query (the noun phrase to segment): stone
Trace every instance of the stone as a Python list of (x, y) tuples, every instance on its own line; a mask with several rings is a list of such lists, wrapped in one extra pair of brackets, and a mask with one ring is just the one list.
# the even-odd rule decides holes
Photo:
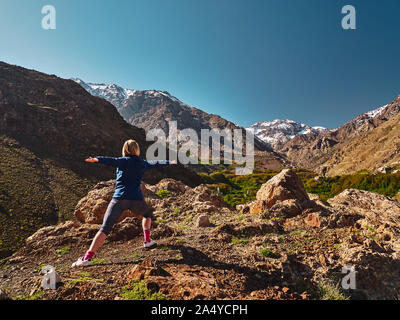
[(276, 175), (264, 184), (260, 188), (256, 195), (256, 200), (266, 201), (268, 208), (272, 207), (276, 202), (281, 201), (292, 199), (297, 200), (301, 202), (309, 201), (310, 200), (302, 182), (293, 170), (287, 169), (283, 169), (280, 173)]
[(317, 213), (309, 213), (304, 220), (305, 224), (311, 227), (319, 228), (321, 225), (321, 218), (319, 214)]
[(207, 227), (211, 225), (211, 223), (210, 223), (208, 215), (206, 215), (202, 214), (204, 215), (199, 215), (197, 219), (197, 227)]
[(7, 294), (4, 290), (0, 289), (0, 301), (3, 300), (8, 300), (10, 299)]
[(259, 213), (264, 213), (268, 211), (277, 212), (281, 212), (283, 216), (291, 217), (300, 214), (302, 211), (303, 207), (307, 207), (311, 201), (300, 179), (295, 172), (289, 169), (285, 169), (265, 183), (261, 187), (257, 193), (256, 198), (257, 200), (250, 206), (250, 213), (256, 214)]

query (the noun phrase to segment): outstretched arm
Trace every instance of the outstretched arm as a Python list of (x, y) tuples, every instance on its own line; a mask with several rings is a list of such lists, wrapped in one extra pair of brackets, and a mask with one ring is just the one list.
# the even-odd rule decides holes
[(126, 160), (121, 158), (117, 158), (107, 157), (98, 156), (96, 157), (90, 157), (84, 161), (91, 163), (95, 163), (98, 162), (98, 163), (114, 167), (119, 167), (123, 165)]
[(145, 161), (146, 166), (146, 170), (161, 168), (167, 166), (171, 164), (175, 164), (177, 162), (167, 160), (162, 162), (159, 162), (151, 163), (147, 161)]

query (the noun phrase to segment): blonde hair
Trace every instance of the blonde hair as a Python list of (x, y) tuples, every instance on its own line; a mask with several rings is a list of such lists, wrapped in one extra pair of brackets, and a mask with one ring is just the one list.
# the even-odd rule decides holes
[(122, 155), (123, 157), (132, 156), (139, 156), (140, 154), (140, 149), (139, 145), (135, 140), (131, 139), (125, 142), (122, 149)]

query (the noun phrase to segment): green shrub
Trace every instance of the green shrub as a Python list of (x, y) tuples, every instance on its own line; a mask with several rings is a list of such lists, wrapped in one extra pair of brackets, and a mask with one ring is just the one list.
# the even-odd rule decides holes
[(121, 294), (121, 297), (125, 300), (168, 300), (167, 296), (159, 292), (153, 292), (147, 288), (146, 283), (143, 281), (135, 280), (128, 284), (129, 285), (123, 287)]
[(27, 295), (29, 294), (24, 295), (20, 295), (16, 297), (16, 300), (37, 300), (41, 299), (44, 293), (42, 290), (37, 292), (32, 295)]
[(334, 285), (330, 283), (326, 282), (323, 282), (318, 284), (317, 292), (317, 296), (322, 300), (349, 300), (349, 297), (348, 297), (344, 294), (339, 286), (340, 285)]
[(245, 237), (240, 238), (236, 237), (232, 237), (231, 242), (233, 245), (238, 246), (246, 246), (248, 243), (248, 239), (244, 238)]
[(57, 249), (55, 250), (57, 254), (61, 255), (65, 255), (69, 253), (70, 253), (71, 249), (71, 247), (67, 246), (60, 249)]
[(158, 190), (157, 194), (160, 198), (164, 199), (169, 197), (171, 196), (171, 192), (167, 190), (163, 189), (159, 189), (161, 190)]
[(264, 257), (269, 257), (273, 258), (277, 256), (276, 255), (270, 248), (262, 248), (259, 250), (259, 254)]
[(168, 221), (166, 220), (161, 218), (157, 218), (156, 221), (156, 223), (163, 224), (164, 224)]

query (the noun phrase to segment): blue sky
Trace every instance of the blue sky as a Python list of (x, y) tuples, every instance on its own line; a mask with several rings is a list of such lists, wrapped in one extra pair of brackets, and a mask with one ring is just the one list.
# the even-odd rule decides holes
[[(78, 77), (88, 82), (115, 83), (127, 88), (166, 90), (186, 103), (221, 116), (244, 126), (261, 120), (290, 119), (316, 126), (337, 127), (359, 114), (392, 101), (400, 92), (400, 60), (398, 56), (400, 45), (400, 26), (398, 19), (400, 4), (399, 0), (346, 0), (140, 0), (115, 1), (75, 0), (2, 0), (0, 6), (0, 60), (67, 78)], [(341, 25), (341, 8), (348, 3), (354, 5), (357, 11), (357, 30), (342, 30)], [(48, 4), (54, 5), (57, 11), (57, 30), (45, 30), (41, 29), (42, 7)]]

